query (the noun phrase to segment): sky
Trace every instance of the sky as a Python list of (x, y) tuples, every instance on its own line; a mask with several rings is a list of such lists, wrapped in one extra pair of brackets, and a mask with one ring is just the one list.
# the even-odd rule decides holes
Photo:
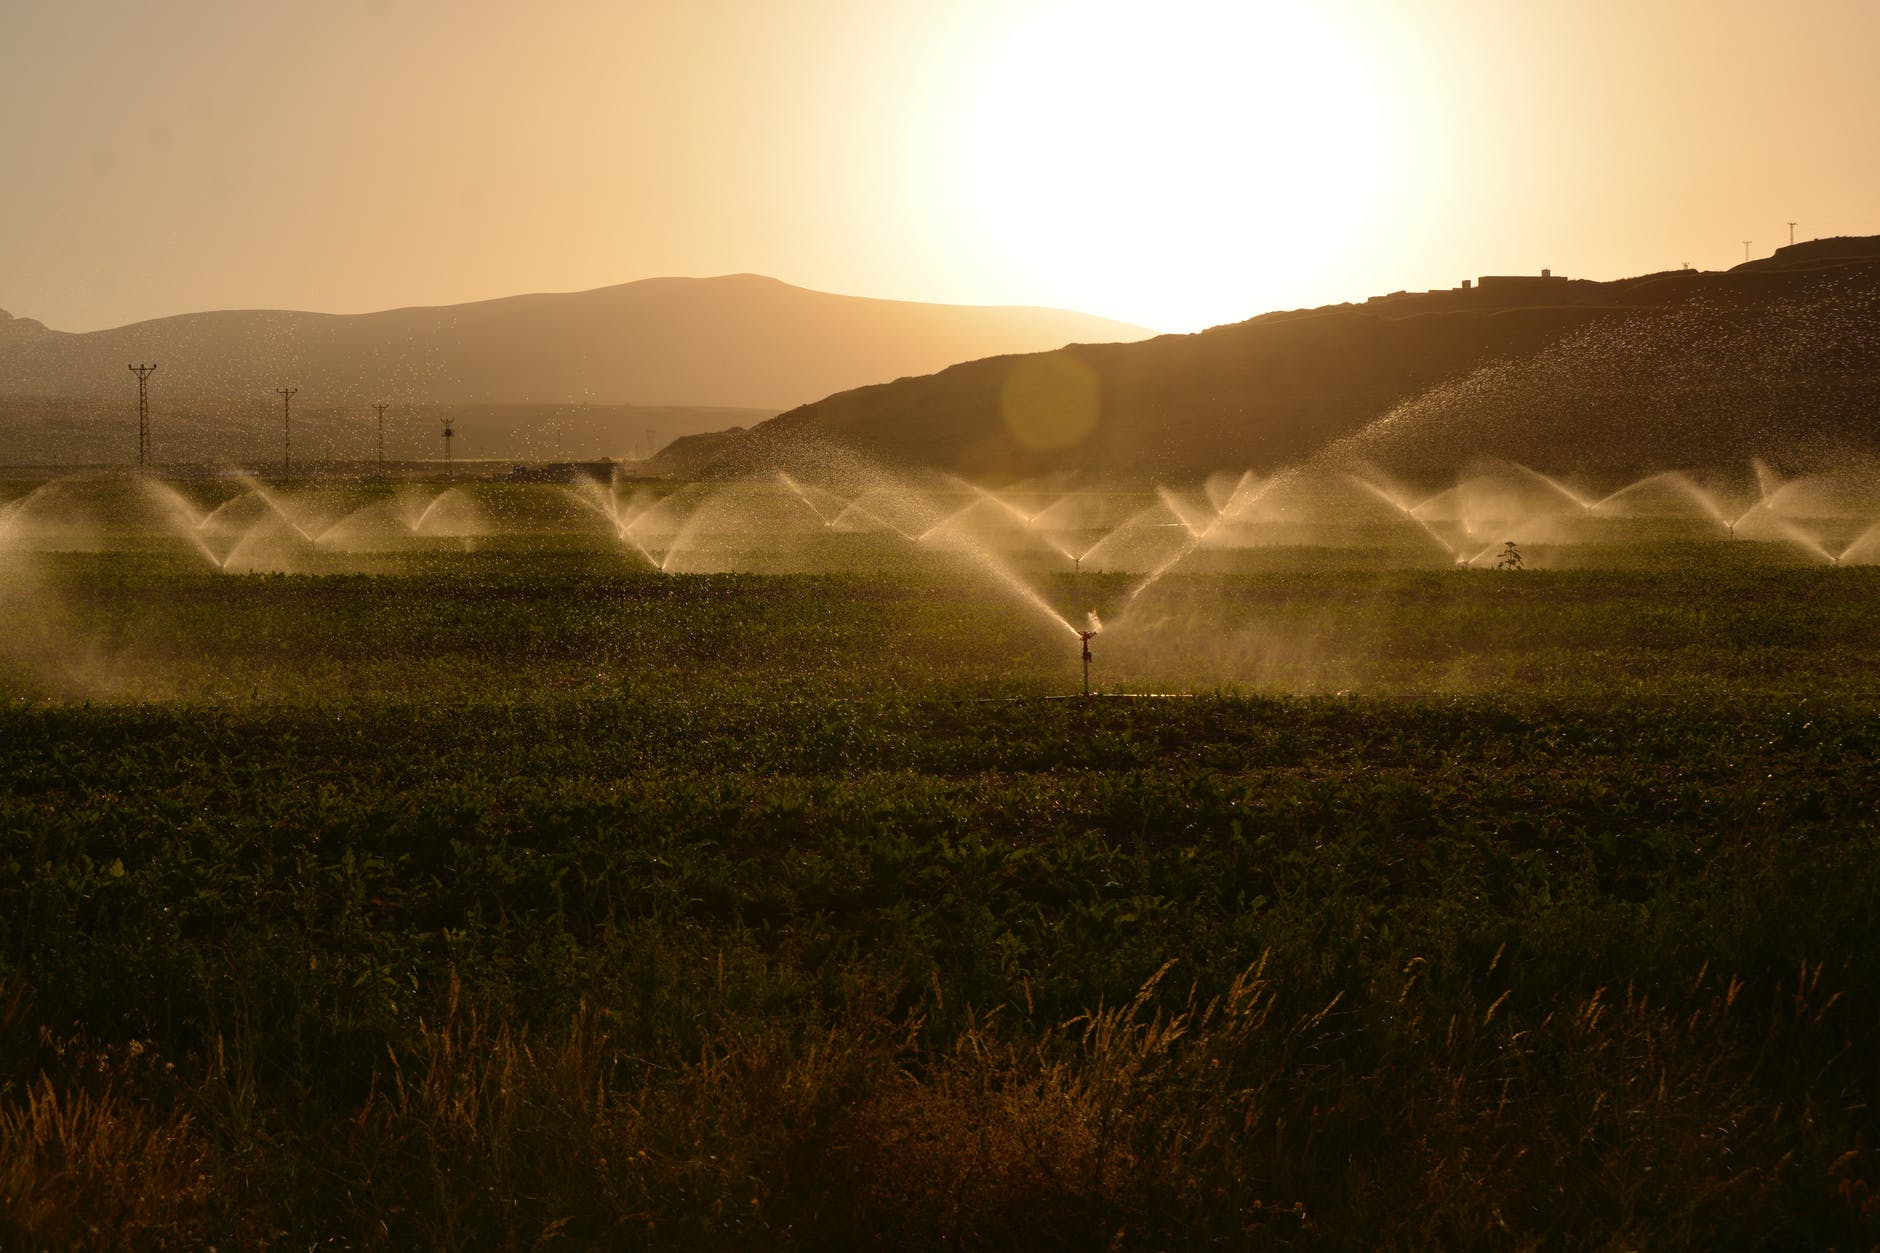
[(906, 300), (1060, 306), (1174, 332), (1489, 273), (1552, 272), (1602, 280), (1681, 266), (1721, 269), (1795, 238), (1880, 232), (1880, 3), (1875, 0), (1141, 0), (163, 0), (0, 0), (0, 308), (75, 332), (217, 307), (350, 312), (590, 288), (655, 276), (759, 273), (818, 290)]

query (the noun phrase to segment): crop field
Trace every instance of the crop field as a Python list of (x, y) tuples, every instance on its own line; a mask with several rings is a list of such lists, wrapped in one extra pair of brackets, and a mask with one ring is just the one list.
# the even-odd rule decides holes
[[(1862, 564), (1876, 520), (1831, 492), (1608, 516), (1500, 492), (1495, 520), (1478, 527), (1464, 483), (1399, 507), (1366, 488), (1305, 519), (1233, 508), (1240, 487), (1103, 502), (765, 486), (762, 498), (471, 485), (349, 495), (232, 483), (124, 486), (32, 482), (0, 489), (0, 1090), (0, 1247), (1335, 1249), (1869, 1248), (1880, 1242), (1880, 567)], [(944, 524), (949, 541), (915, 561), (908, 546)], [(1507, 539), (1522, 540), (1526, 568), (1494, 568)]]

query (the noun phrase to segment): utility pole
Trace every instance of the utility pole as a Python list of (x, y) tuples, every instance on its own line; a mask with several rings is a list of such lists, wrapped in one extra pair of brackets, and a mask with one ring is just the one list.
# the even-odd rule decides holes
[(138, 406), (139, 428), (138, 451), (138, 470), (140, 474), (148, 472), (150, 441), (147, 389), (147, 377), (158, 369), (156, 363), (133, 365), (127, 367), (138, 377)]
[(454, 479), (451, 450), (451, 441), (454, 435), (453, 420), (447, 417), (443, 419), (443, 436), (445, 456), (446, 474), (447, 479)]
[(373, 402), (377, 417), (377, 455), (378, 471), (382, 477), (384, 473), (384, 427), (383, 423), (385, 410), (388, 406), (388, 402)]
[(1746, 264), (1750, 259), (1750, 249), (1752, 241), (1746, 240), (1743, 241), (1744, 249), (1744, 260)]
[(284, 433), (284, 445), (283, 472), (284, 476), (291, 473), (291, 397), (297, 392), (298, 388), (276, 389), (283, 399)]
[(1789, 245), (1793, 246), (1795, 242), (1795, 232), (1796, 222), (1791, 221), (1787, 223), (1789, 230)]

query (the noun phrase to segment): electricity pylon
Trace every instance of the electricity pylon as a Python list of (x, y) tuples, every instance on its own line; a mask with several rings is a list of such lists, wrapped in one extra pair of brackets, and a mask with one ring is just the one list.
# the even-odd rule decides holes
[(299, 388), (283, 388), (276, 391), (283, 397), (284, 441), (283, 472), (284, 476), (291, 473), (291, 398)]
[(140, 474), (147, 472), (149, 462), (150, 444), (149, 418), (147, 392), (147, 377), (158, 369), (156, 363), (132, 365), (127, 368), (138, 377), (138, 407), (139, 427), (138, 450), (138, 470)]

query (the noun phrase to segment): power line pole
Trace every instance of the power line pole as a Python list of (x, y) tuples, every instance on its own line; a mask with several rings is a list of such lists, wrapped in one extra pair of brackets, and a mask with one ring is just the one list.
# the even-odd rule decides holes
[(1744, 259), (1746, 264), (1750, 259), (1750, 249), (1752, 241), (1746, 240), (1743, 241), (1744, 249)]
[(284, 433), (284, 445), (283, 472), (284, 476), (291, 473), (291, 397), (297, 392), (298, 388), (276, 389), (283, 399)]
[(138, 470), (140, 474), (147, 472), (149, 460), (150, 446), (149, 418), (147, 392), (147, 377), (158, 369), (156, 363), (132, 365), (127, 368), (138, 377), (138, 415), (139, 419)]
[(388, 406), (387, 402), (373, 402), (377, 415), (377, 455), (378, 469), (381, 477), (384, 473), (384, 413)]
[(1795, 242), (1795, 232), (1796, 222), (1791, 221), (1787, 223), (1789, 230), (1789, 245), (1793, 246)]

